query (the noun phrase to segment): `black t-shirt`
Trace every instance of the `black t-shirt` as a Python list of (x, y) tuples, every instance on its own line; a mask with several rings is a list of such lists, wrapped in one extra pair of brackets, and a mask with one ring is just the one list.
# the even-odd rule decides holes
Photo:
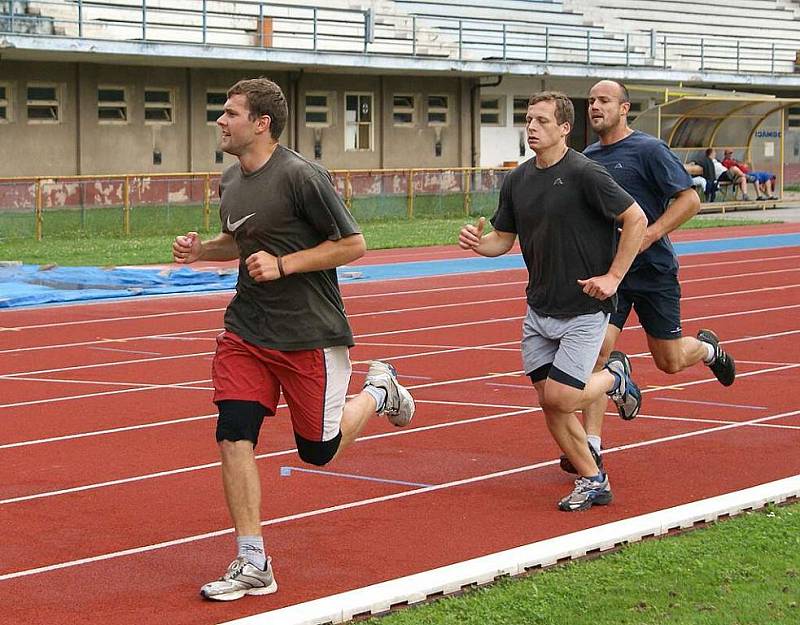
[(238, 162), (223, 173), (220, 184), (220, 216), (223, 232), (232, 235), (239, 249), (240, 261), (236, 293), (225, 313), (225, 327), (251, 343), (283, 351), (292, 351), (353, 344), (352, 332), (345, 314), (335, 269), (295, 274), (274, 281), (256, 282), (249, 275), (244, 261), (252, 254), (262, 250), (277, 256), (315, 247), (326, 240), (337, 240), (361, 231), (333, 187), (329, 172), (280, 144), (265, 165), (255, 172), (244, 174)]
[(533, 158), (513, 170), (505, 179), (501, 189), (498, 209), (491, 221), (496, 230), (517, 234), (529, 275), (527, 302), (540, 316), (569, 317), (601, 311), (613, 312), (617, 297), (602, 301), (584, 294), (577, 280), (606, 274), (616, 254), (616, 217), (632, 205), (635, 201), (616, 184), (603, 167), (570, 149), (559, 162), (545, 169), (537, 169)]

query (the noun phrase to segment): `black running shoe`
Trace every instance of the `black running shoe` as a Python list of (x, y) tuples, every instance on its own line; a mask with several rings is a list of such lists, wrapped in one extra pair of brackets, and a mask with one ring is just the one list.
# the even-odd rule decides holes
[(706, 329), (700, 329), (697, 334), (697, 338), (702, 342), (710, 344), (714, 350), (714, 359), (708, 365), (720, 383), (724, 386), (729, 386), (733, 384), (736, 374), (735, 361), (722, 347), (717, 336), (713, 331)]
[[(559, 459), (559, 462), (561, 470), (568, 473), (577, 475), (579, 473), (565, 454), (562, 454)], [(604, 472), (604, 467), (602, 457), (594, 448), (591, 444), (588, 444), (590, 452), (600, 472)]]

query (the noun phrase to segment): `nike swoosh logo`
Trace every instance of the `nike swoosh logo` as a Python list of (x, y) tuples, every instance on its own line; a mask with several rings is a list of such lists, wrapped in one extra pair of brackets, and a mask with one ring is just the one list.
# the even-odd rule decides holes
[(251, 217), (255, 215), (255, 213), (251, 213), (232, 223), (230, 220), (230, 215), (228, 215), (227, 220), (227, 229), (232, 232), (239, 228), (241, 225)]

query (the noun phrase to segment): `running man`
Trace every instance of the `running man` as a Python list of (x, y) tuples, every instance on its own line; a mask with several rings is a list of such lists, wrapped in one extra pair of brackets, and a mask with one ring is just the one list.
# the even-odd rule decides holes
[[(583, 154), (604, 166), (619, 185), (635, 198), (647, 216), (648, 226), (638, 255), (619, 287), (619, 304), (611, 318), (596, 367), (600, 368), (613, 349), (633, 307), (646, 334), (649, 350), (658, 369), (669, 374), (675, 374), (701, 362), (707, 364), (720, 383), (729, 387), (735, 380), (735, 360), (722, 348), (718, 336), (711, 330), (701, 328), (696, 337), (682, 337), (678, 260), (668, 235), (698, 212), (700, 205), (699, 196), (693, 191), (691, 178), (681, 162), (663, 141), (629, 127), (627, 121), (630, 101), (627, 89), (617, 81), (603, 80), (593, 86), (588, 97), (590, 124), (600, 140), (586, 148)], [(600, 455), (602, 426), (606, 402), (601, 398), (583, 411), (584, 423), (593, 453)], [(562, 470), (573, 473), (577, 467), (566, 457), (561, 457)]]
[[(574, 511), (611, 503), (612, 495), (608, 477), (590, 453), (585, 432), (574, 412), (608, 395), (615, 401), (623, 418), (634, 419), (640, 408), (641, 394), (630, 376), (630, 362), (623, 352), (613, 352), (602, 370), (592, 373), (616, 299), (615, 292), (640, 247), (646, 226), (645, 215), (631, 197), (614, 182), (605, 169), (568, 147), (566, 141), (574, 122), (574, 105), (563, 93), (543, 92), (531, 96), (526, 116), (528, 143), (537, 156), (516, 168), (504, 180), (496, 213), (491, 220), (494, 230), (484, 235), (485, 218), (460, 230), (459, 246), (490, 258), (509, 252), (518, 236), (529, 275), (527, 294), (528, 311), (523, 324), (522, 355), (525, 371), (534, 385), (551, 435), (579, 472), (573, 491), (557, 504), (562, 511)], [(619, 224), (623, 230), (617, 246), (615, 233)]]
[(394, 366), (378, 361), (371, 362), (363, 391), (346, 402), (351, 370), (348, 350), (354, 343), (338, 286), (336, 268), (360, 258), (366, 250), (364, 238), (332, 185), (328, 172), (278, 143), (289, 113), (284, 95), (276, 83), (261, 78), (237, 82), (228, 92), (222, 115), (216, 120), (221, 131), (220, 148), (239, 159), (223, 173), (220, 185), (222, 233), (205, 242), (194, 231), (176, 238), (173, 244), (174, 261), (184, 264), (202, 260), (220, 261), (240, 259), (236, 293), (225, 313), (225, 330), (218, 338), (212, 369), (214, 399), (219, 411), (216, 433), (222, 460), (222, 478), (227, 505), (235, 526), (238, 554), (221, 579), (202, 586), (201, 594), (208, 599), (229, 600), (275, 592), (277, 585), (264, 546), (261, 525), (261, 488), (254, 450), (264, 417), (275, 414), (281, 390), (289, 407), (298, 453), (303, 462), (324, 466), (351, 444), (373, 414), (384, 414), (396, 427), (409, 424), (416, 408), (410, 393), (398, 383)]

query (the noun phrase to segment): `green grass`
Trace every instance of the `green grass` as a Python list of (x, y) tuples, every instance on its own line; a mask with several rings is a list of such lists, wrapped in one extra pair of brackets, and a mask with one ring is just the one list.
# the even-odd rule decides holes
[(800, 504), (742, 515), (681, 536), (646, 541), (596, 559), (569, 563), (518, 579), (504, 580), (485, 588), (470, 591), (461, 596), (402, 610), (386, 616), (363, 621), (364, 625), (719, 625), (796, 625), (800, 618)]
[[(104, 216), (94, 215), (87, 223), (95, 225), (90, 229), (82, 230), (74, 226), (80, 223), (80, 216), (73, 215), (57, 223), (51, 222), (46, 226), (44, 240), (36, 241), (32, 234), (13, 236), (14, 232), (4, 228), (0, 240), (0, 260), (16, 260), (29, 264), (90, 265), (95, 266), (164, 263), (171, 262), (171, 245), (175, 235), (197, 228), (205, 238), (215, 233), (202, 230), (202, 213), (174, 211), (168, 214), (151, 212), (135, 218), (143, 220), (141, 229), (151, 229), (157, 232), (124, 236), (117, 227), (117, 219), (121, 220), (121, 213), (115, 214), (109, 209)], [(445, 218), (434, 218), (362, 220), (361, 225), (370, 249), (375, 249), (455, 244), (458, 230), (466, 220), (464, 215)], [(704, 217), (688, 221), (683, 228), (704, 228), (721, 226), (764, 223), (768, 220), (712, 219)], [(490, 215), (492, 210), (487, 207), (481, 214)], [(477, 212), (468, 219), (475, 220)], [(114, 228), (108, 229), (108, 224), (114, 224)]]

